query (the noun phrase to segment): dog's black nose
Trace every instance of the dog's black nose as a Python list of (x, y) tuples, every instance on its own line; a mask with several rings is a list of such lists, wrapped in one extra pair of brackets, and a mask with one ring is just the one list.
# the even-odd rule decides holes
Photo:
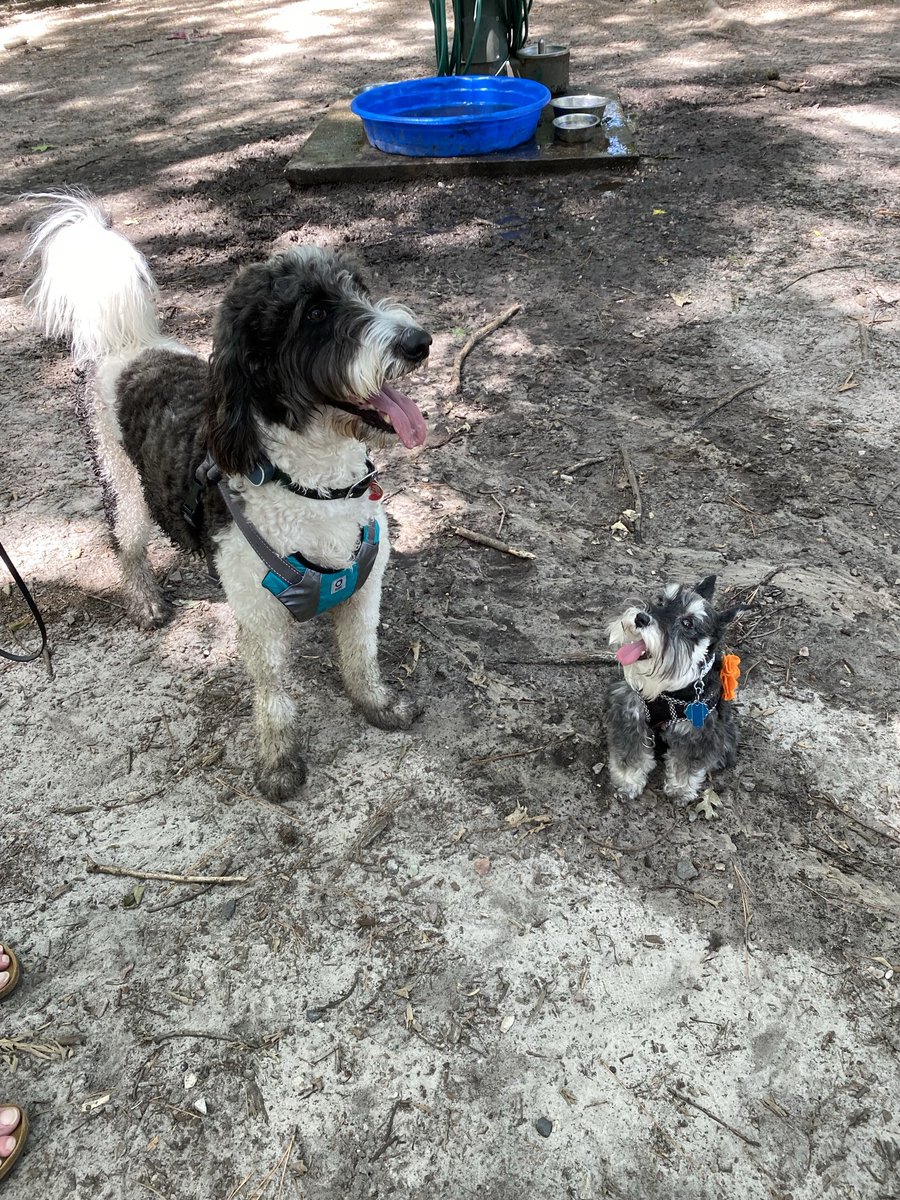
[(406, 329), (400, 337), (399, 344), (402, 353), (408, 358), (417, 362), (424, 360), (428, 355), (432, 340), (431, 335), (424, 330), (417, 327), (411, 326)]
[(651, 623), (652, 619), (648, 613), (641, 611), (636, 614), (634, 618), (634, 624), (636, 628), (643, 628), (647, 626)]

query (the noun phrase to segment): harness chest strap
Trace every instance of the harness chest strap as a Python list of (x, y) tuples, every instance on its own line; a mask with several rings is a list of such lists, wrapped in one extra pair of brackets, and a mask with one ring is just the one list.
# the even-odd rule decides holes
[(271, 569), (262, 581), (262, 586), (276, 597), (291, 613), (296, 620), (305, 621), (347, 600), (365, 584), (377, 557), (379, 546), (379, 526), (377, 520), (372, 519), (360, 530), (360, 542), (350, 567), (335, 571), (328, 571), (308, 562), (297, 552), (287, 556), (287, 563), (301, 568), (302, 582), (289, 585)]
[(286, 606), (296, 620), (304, 621), (347, 599), (364, 585), (371, 571), (378, 553), (380, 534), (378, 523), (373, 517), (361, 530), (360, 544), (350, 567), (333, 573), (305, 561), (297, 554), (281, 557), (245, 515), (240, 500), (228, 487), (212, 457), (208, 455), (196, 472), (196, 477), (201, 486), (216, 485), (236, 525), (257, 556), (269, 570), (261, 585)]
[(649, 702), (639, 693), (646, 720), (653, 730), (660, 730), (679, 719), (688, 720), (696, 728), (701, 728), (712, 713), (717, 709), (723, 694), (716, 675), (708, 687), (707, 680), (715, 660), (710, 658), (693, 684), (681, 689), (681, 693), (662, 693)]

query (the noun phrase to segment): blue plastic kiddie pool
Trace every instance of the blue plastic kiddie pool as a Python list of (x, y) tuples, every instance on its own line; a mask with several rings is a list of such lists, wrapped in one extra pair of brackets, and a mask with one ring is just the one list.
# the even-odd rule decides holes
[(543, 108), (552, 100), (550, 90), (536, 81), (518, 78), (471, 75), (435, 77), (380, 85), (367, 89), (352, 100), (350, 109), (361, 118), (370, 144), (384, 152), (408, 156), (452, 157), (484, 154), (517, 146), (533, 136)]

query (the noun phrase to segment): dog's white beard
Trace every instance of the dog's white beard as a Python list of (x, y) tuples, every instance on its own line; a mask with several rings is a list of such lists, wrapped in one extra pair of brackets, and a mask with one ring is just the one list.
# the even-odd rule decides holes
[(649, 701), (664, 693), (680, 690), (696, 680), (708, 658), (710, 640), (705, 638), (695, 645), (686, 642), (680, 645), (667, 642), (655, 621), (639, 629), (634, 623), (634, 619), (641, 610), (635, 606), (628, 609), (609, 626), (609, 644), (615, 648), (640, 641), (644, 642), (646, 657), (623, 667), (624, 676), (629, 685)]

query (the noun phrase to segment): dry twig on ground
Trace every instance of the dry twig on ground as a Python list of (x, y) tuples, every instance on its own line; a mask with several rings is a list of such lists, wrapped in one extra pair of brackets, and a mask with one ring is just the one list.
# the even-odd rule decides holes
[(671, 1086), (667, 1088), (672, 1096), (696, 1109), (715, 1122), (732, 1133), (748, 1145), (758, 1147), (762, 1144), (759, 1141), (750, 1137), (739, 1130), (696, 1101)]
[(642, 499), (636, 473), (627, 450), (623, 447), (621, 451), (625, 471), (633, 494), (634, 508), (636, 514), (634, 522), (634, 536), (637, 543), (642, 543), (642, 518), (643, 514)]
[(742, 386), (716, 405), (706, 413), (702, 415), (688, 426), (689, 429), (695, 429), (703, 424), (713, 416), (743, 395), (761, 386), (769, 376), (766, 376), (755, 382)]
[(520, 311), (522, 307), (521, 303), (516, 303), (499, 316), (482, 327), (469, 337), (461, 349), (454, 365), (453, 391), (458, 394), (462, 388), (462, 367), (465, 360), (476, 345), (505, 323)]
[(225, 884), (244, 883), (249, 880), (249, 876), (215, 876), (183, 875), (175, 873), (124, 868), (115, 865), (95, 863), (89, 856), (85, 856), (85, 862), (88, 873), (101, 873), (115, 876), (187, 884)]
[(454, 526), (452, 532), (456, 535), (471, 542), (506, 553), (519, 558), (532, 560), (536, 557), (534, 553), (516, 548), (488, 535), (482, 534), (464, 527)]

